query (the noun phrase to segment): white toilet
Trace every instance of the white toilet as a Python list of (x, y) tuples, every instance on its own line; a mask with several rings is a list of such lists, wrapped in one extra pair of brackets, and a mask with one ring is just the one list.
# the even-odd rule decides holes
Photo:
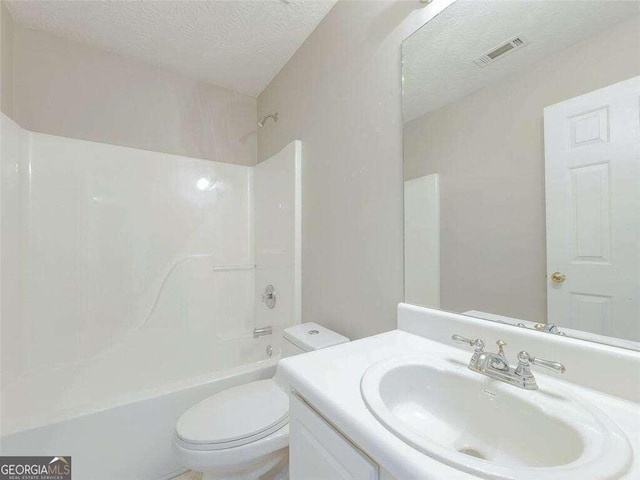
[[(288, 452), (289, 434), (288, 417), (289, 407), (288, 394), (280, 388), (274, 380), (270, 379), (250, 383), (222, 391), (200, 402), (183, 414), (177, 422), (174, 438), (174, 450), (185, 467), (204, 473), (203, 480), (254, 480), (264, 475), (271, 479), (288, 479)], [(282, 353), (282, 358), (348, 342), (347, 338), (315, 323), (306, 323), (284, 329)]]

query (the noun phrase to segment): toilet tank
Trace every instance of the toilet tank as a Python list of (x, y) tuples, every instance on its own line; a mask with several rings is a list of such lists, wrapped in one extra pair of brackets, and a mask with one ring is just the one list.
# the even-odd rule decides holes
[(285, 329), (283, 335), (282, 358), (291, 356), (340, 344), (349, 342), (349, 339), (333, 331), (315, 323), (309, 322), (289, 327)]

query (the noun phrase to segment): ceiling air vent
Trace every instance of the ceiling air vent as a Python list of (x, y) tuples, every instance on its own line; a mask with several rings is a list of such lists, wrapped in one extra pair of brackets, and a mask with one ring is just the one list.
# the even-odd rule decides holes
[(480, 66), (485, 66), (490, 64), (507, 54), (512, 52), (530, 43), (521, 35), (515, 37), (475, 59), (473, 62)]

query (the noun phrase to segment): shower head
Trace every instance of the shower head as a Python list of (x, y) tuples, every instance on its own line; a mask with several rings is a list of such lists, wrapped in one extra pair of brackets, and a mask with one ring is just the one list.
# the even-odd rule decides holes
[(265, 124), (267, 119), (272, 118), (274, 122), (274, 123), (278, 121), (278, 113), (276, 112), (274, 113), (268, 114), (262, 117), (257, 123), (258, 127), (260, 128), (264, 127)]

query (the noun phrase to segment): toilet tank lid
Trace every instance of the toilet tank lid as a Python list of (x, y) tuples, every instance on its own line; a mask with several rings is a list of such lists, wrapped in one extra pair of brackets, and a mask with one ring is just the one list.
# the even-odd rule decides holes
[(284, 338), (305, 351), (309, 351), (321, 349), (340, 344), (349, 342), (348, 338), (313, 322), (309, 322), (289, 327), (284, 330)]

